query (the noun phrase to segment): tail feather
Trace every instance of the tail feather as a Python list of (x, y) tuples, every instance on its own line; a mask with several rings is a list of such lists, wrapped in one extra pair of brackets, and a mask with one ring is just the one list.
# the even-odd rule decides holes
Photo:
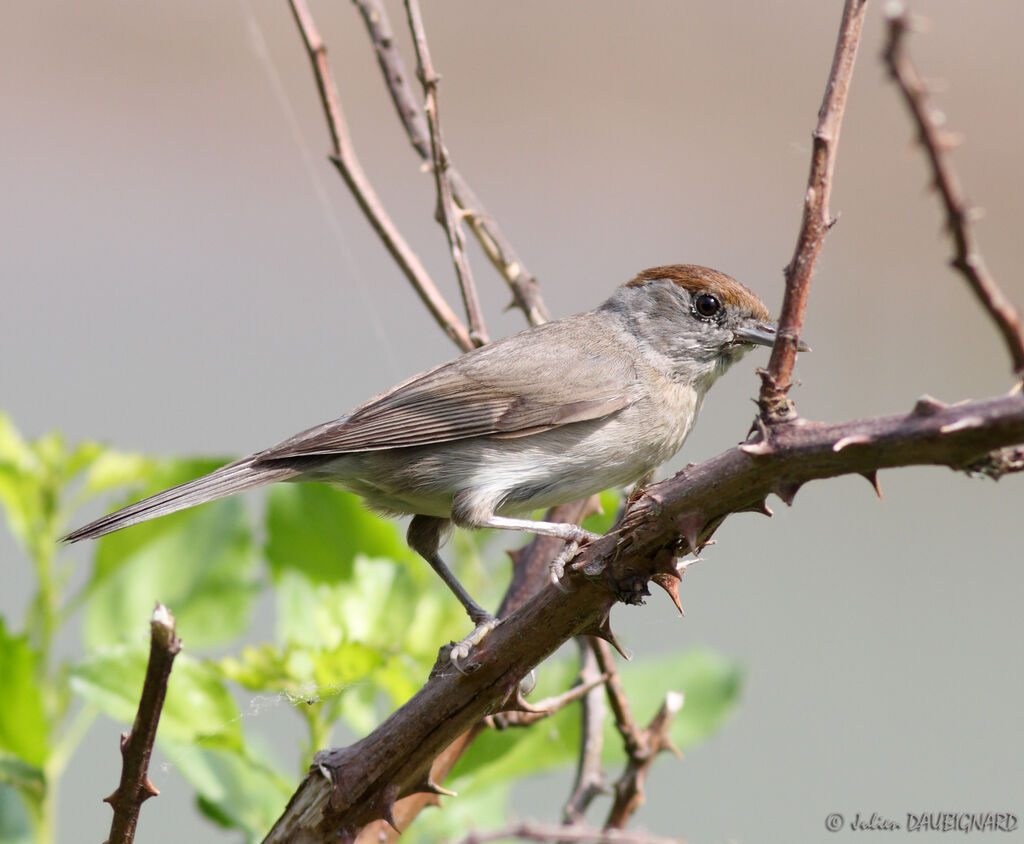
[(258, 464), (249, 457), (220, 468), (209, 474), (158, 493), (94, 521), (64, 536), (61, 541), (70, 543), (85, 539), (96, 538), (120, 529), (243, 491), (290, 478), (301, 473), (298, 469), (278, 464)]

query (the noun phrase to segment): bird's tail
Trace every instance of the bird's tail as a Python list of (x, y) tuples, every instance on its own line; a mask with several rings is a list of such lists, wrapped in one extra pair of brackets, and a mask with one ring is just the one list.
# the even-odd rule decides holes
[(64, 536), (61, 541), (69, 543), (99, 537), (126, 527), (250, 489), (291, 478), (301, 473), (297, 468), (270, 463), (257, 463), (251, 456), (222, 467), (209, 474), (158, 493), (94, 521)]

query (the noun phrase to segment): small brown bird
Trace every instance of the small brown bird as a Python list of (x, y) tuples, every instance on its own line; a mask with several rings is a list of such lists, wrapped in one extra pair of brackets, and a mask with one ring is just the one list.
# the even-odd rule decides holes
[(644, 270), (594, 310), (521, 331), (403, 382), (335, 420), (310, 429), (195, 480), (151, 496), (68, 534), (66, 542), (92, 538), (205, 502), (278, 481), (327, 481), (362, 496), (370, 507), (385, 514), (412, 514), (407, 536), (410, 546), (427, 560), (461, 602), (477, 628), (452, 651), (453, 660), (461, 659), (498, 622), (471, 598), (439, 556), (440, 543), (452, 525), (529, 531), (579, 543), (595, 537), (577, 525), (523, 519), (534, 510), (576, 500), (641, 478), (679, 451), (713, 382), (755, 345), (772, 346), (776, 330), (763, 303), (748, 289), (721, 272), (694, 265), (671, 265)]

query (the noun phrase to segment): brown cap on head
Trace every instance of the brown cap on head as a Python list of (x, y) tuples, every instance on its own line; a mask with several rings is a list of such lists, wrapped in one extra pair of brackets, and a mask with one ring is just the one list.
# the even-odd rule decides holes
[(624, 285), (628, 287), (637, 287), (654, 280), (666, 280), (676, 284), (690, 292), (707, 292), (713, 294), (727, 307), (739, 307), (746, 310), (757, 319), (763, 321), (770, 321), (770, 313), (761, 300), (750, 290), (732, 278), (715, 270), (703, 266), (682, 264), (662, 266), (646, 269)]

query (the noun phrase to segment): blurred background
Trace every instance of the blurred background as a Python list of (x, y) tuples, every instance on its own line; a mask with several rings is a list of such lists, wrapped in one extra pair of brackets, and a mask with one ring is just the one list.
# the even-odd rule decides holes
[[(393, 383), (456, 353), (403, 281), (325, 157), (329, 143), (307, 58), (285, 3), (260, 1), (136, 3), (47, 1), (6, 6), (0, 31), (0, 156), (4, 187), (0, 194), (0, 405), (28, 437), (54, 430), (153, 454), (242, 455), (338, 414)], [(644, 608), (618, 608), (613, 619), (623, 643), (639, 654), (706, 644), (742, 661), (747, 671), (742, 705), (723, 730), (681, 762), (665, 758), (654, 767), (639, 824), (695, 842), (823, 840), (826, 814), (988, 811), (1024, 813), (1021, 516), (1024, 476), (989, 483), (935, 468), (883, 472), (881, 502), (860, 477), (811, 484), (790, 509), (773, 499), (775, 517), (733, 516), (683, 582), (684, 621), (659, 594)], [(741, 279), (777, 311), (799, 220), (813, 128), (839, 23), (840, 2), (449, 2), (424, 8), (435, 66), (442, 75), (441, 110), (450, 154), (538, 278), (554, 316), (591, 308), (639, 269), (670, 262), (705, 263)], [(1008, 360), (990, 324), (948, 262), (950, 249), (909, 120), (878, 59), (885, 27), (880, 3), (870, 10), (841, 143), (831, 210), (840, 217), (822, 253), (805, 326), (815, 353), (801, 357), (793, 397), (805, 417), (832, 420), (906, 411), (923, 392), (948, 401), (999, 394), (1010, 387)], [(1017, 305), (1024, 303), (1019, 226), (1024, 212), (1021, 5), (1017, 0), (920, 0), (913, 7), (930, 22), (909, 44), (923, 74), (943, 83), (935, 102), (965, 139), (954, 158), (970, 198), (987, 212), (977, 231), (991, 270)], [(433, 221), (433, 186), (400, 131), (356, 10), (348, 3), (313, 2), (312, 10), (330, 51), (358, 154), (388, 208), (453, 304), (458, 302), (442, 230)], [(106, 720), (73, 759), (62, 790), (61, 840), (101, 837), (111, 814), (99, 801), (117, 779), (116, 726)], [(754, 353), (715, 388), (677, 466), (712, 456), (744, 438), (766, 353)], [(144, 809), (140, 840), (222, 838), (191, 812), (189, 789), (165, 766), (153, 778), (164, 793)], [(492, 337), (523, 326), (504, 287), (475, 248), (471, 254)], [(11, 537), (0, 533), (0, 611), (20, 621), (28, 590)], [(569, 788), (567, 774), (520, 788), (515, 809), (523, 817), (554, 818)], [(391, 4), (393, 23), (407, 49), (401, 5)]]

